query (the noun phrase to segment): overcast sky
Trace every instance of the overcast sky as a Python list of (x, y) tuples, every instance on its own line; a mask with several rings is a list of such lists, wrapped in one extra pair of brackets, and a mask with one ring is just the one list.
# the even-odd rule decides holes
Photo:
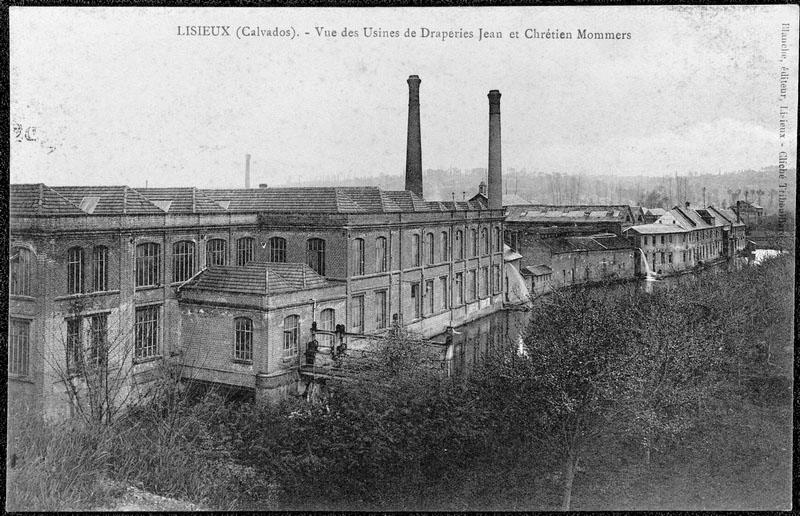
[[(634, 7), (397, 9), (73, 8), (11, 7), (11, 122), (20, 128), (12, 134), (11, 181), (62, 184), (117, 184), (161, 186), (242, 187), (244, 154), (252, 154), (253, 183), (286, 184), (315, 177), (328, 184), (337, 176), (404, 174), (409, 74), (420, 75), (423, 168), (486, 167), (489, 89), (501, 90), (503, 166), (550, 172), (638, 174), (730, 171), (778, 164), (779, 105), (789, 105), (789, 163), (795, 163), (797, 94), (797, 6), (691, 7)], [(258, 26), (262, 29), (295, 28), (296, 39), (178, 36), (178, 25)], [(390, 30), (464, 30), (474, 32), (473, 39), (365, 38), (362, 29), (369, 26)], [(606, 41), (576, 39), (579, 28), (594, 32), (630, 32), (630, 39)], [(316, 27), (359, 30), (359, 38), (317, 38)], [(572, 32), (572, 40), (525, 39), (524, 30)], [(781, 63), (781, 23), (790, 23), (788, 58)], [(780, 102), (780, 65), (789, 66), (788, 99)], [(477, 41), (478, 29), (503, 32), (503, 39)], [(510, 31), (520, 31), (520, 39), (510, 39)]]

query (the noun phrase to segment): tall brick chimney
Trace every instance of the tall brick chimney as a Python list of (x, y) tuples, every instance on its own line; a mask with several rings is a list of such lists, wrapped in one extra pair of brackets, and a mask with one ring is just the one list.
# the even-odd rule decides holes
[(250, 188), (250, 162), (251, 156), (249, 153), (245, 155), (245, 188), (248, 189)]
[(422, 197), (423, 193), (422, 171), (421, 148), (420, 114), (419, 95), (419, 86), (421, 82), (420, 78), (416, 75), (412, 75), (408, 77), (409, 93), (408, 123), (407, 142), (406, 172), (405, 181), (405, 190), (411, 191)]
[(489, 138), (488, 161), (488, 199), (489, 209), (502, 209), (502, 176), (501, 153), (501, 134), (500, 101), (501, 93), (497, 90), (491, 90), (488, 95), (489, 101)]

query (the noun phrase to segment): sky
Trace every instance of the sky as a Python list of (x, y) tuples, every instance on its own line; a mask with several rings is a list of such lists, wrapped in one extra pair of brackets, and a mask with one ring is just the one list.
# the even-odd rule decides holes
[[(11, 182), (86, 185), (243, 187), (244, 154), (252, 154), (252, 182), (278, 186), (316, 178), (328, 185), (340, 177), (404, 174), (409, 74), (421, 76), (422, 168), (485, 167), (488, 159), (488, 90), (501, 90), (503, 166), (546, 172), (625, 175), (723, 172), (777, 165), (779, 151), (789, 151), (789, 164), (796, 163), (798, 6), (659, 6), (583, 7), (389, 8), (329, 9), (299, 8), (111, 8), (12, 7), (10, 12)], [(179, 36), (179, 26), (227, 26), (231, 36)], [(292, 31), (294, 38), (262, 36), (236, 37), (237, 28)], [(630, 33), (630, 39), (576, 39), (580, 31)], [(570, 32), (573, 39), (527, 39), (524, 30)], [(421, 38), (422, 30), (473, 32), (473, 38)], [(398, 31), (401, 37), (365, 38), (364, 27)], [(318, 37), (317, 28), (356, 31), (358, 37)], [(779, 136), (781, 105), (788, 106), (786, 139)], [(787, 67), (786, 99), (779, 98), (781, 65)], [(789, 23), (786, 57), (781, 58), (782, 23)], [(502, 33), (502, 38), (478, 40), (478, 29)], [(407, 29), (415, 30), (416, 37), (402, 37)]]

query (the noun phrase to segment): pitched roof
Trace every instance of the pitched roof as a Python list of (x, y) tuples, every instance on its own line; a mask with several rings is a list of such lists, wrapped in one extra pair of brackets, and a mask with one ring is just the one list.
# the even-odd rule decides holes
[[(163, 213), (162, 209), (145, 198), (137, 191), (126, 186), (57, 186), (51, 188), (77, 206), (92, 207), (92, 211), (84, 211), (88, 214), (106, 215)], [(85, 202), (87, 197), (98, 198), (93, 204)]]
[(223, 212), (226, 210), (203, 193), (195, 188), (187, 187), (182, 187), (178, 188), (156, 188), (136, 189), (140, 194), (155, 204), (166, 213), (179, 213), (183, 214), (188, 213)]
[(520, 272), (524, 275), (541, 276), (545, 275), (552, 274), (552, 269), (548, 266), (544, 264), (538, 264), (540, 265), (527, 266), (523, 267)]
[(551, 253), (556, 254), (574, 252), (599, 251), (629, 249), (634, 249), (633, 244), (625, 238), (612, 234), (600, 234), (589, 236), (573, 236), (542, 239), (542, 242), (550, 249)]
[(44, 184), (11, 184), (9, 191), (9, 215), (14, 216), (34, 216), (83, 215), (87, 214), (79, 206)]
[(334, 285), (318, 274), (306, 264), (300, 263), (285, 263), (251, 262), (244, 266), (212, 266), (202, 272), (195, 278), (185, 285), (182, 289), (230, 292), (258, 295), (266, 295), (326, 287)]
[(629, 231), (635, 231), (641, 234), (655, 234), (682, 233), (688, 230), (678, 225), (669, 223), (652, 223), (650, 224), (638, 225), (628, 228)]

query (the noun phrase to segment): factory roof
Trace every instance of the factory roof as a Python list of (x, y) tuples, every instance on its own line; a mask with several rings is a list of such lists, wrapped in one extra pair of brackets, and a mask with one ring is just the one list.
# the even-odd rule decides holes
[(265, 295), (282, 293), (333, 286), (333, 284), (318, 274), (306, 264), (298, 263), (251, 262), (243, 266), (212, 266), (203, 271), (181, 288), (183, 290), (201, 290), (231, 292), (244, 294)]
[(537, 265), (523, 267), (521, 271), (520, 271), (522, 275), (542, 276), (545, 275), (552, 274), (552, 270), (549, 266), (542, 264)]
[(638, 225), (630, 227), (625, 231), (635, 231), (641, 234), (661, 234), (682, 233), (687, 230), (675, 224), (667, 223), (652, 223), (650, 224)]

